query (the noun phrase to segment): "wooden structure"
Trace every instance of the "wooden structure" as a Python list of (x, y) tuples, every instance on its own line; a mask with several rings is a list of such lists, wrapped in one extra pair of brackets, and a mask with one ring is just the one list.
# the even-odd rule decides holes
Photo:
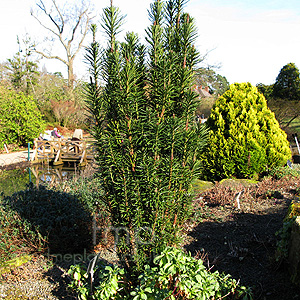
[(38, 187), (41, 183), (45, 184), (45, 183), (49, 184), (60, 183), (69, 178), (70, 176), (70, 170), (74, 172), (74, 168), (65, 170), (63, 166), (64, 165), (60, 165), (55, 167), (49, 168), (49, 164), (48, 167), (44, 164), (34, 164), (29, 168), (29, 172), (33, 174), (35, 178), (35, 183)]
[(34, 151), (31, 159), (32, 163), (40, 163), (41, 161), (45, 161), (52, 162), (54, 166), (64, 164), (65, 162), (72, 163), (77, 163), (79, 167), (83, 167), (87, 164), (88, 160), (92, 160), (93, 158), (92, 144), (88, 144), (86, 140), (80, 141), (75, 141), (58, 139), (54, 139), (49, 141), (45, 140), (34, 139)]

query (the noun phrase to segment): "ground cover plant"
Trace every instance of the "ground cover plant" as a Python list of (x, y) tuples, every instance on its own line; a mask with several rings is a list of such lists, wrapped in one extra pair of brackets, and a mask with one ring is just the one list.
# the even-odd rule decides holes
[(46, 246), (45, 237), (41, 235), (37, 228), (30, 223), (22, 218), (18, 213), (4, 206), (0, 202), (0, 233), (1, 231), (0, 240), (0, 264), (6, 261), (17, 257), (23, 254), (37, 253), (41, 253), (45, 251)]
[[(1, 204), (6, 209), (14, 212), (21, 217), (21, 220), (25, 220), (25, 224), (30, 224), (30, 228), (35, 228), (47, 243), (48, 252), (55, 253), (82, 253), (84, 248), (91, 244), (92, 232), (92, 219), (91, 214), (85, 206), (80, 201), (77, 197), (71, 194), (50, 189), (43, 186), (35, 187), (31, 184), (26, 190), (17, 192), (10, 196), (4, 197)], [(5, 223), (1, 226), (8, 227)]]
[(203, 264), (202, 260), (195, 259), (181, 250), (170, 247), (166, 247), (161, 254), (155, 257), (153, 266), (145, 265), (145, 270), (140, 274), (139, 279), (140, 284), (132, 287), (125, 274), (125, 270), (117, 266), (110, 266), (103, 264), (98, 264), (93, 273), (92, 281), (84, 266), (72, 266), (69, 272), (73, 279), (70, 286), (78, 292), (80, 299), (130, 299), (134, 300), (145, 299), (193, 299), (197, 300), (206, 299), (236, 299), (242, 296), (242, 299), (252, 299), (250, 290), (243, 286), (239, 286), (238, 282), (229, 275), (220, 274), (218, 271), (210, 272)]

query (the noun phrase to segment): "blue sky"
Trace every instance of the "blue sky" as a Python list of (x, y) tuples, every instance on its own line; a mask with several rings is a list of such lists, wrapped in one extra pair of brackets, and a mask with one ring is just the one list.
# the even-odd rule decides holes
[[(230, 83), (237, 82), (245, 82), (270, 84), (274, 83), (281, 68), (289, 62), (294, 62), (300, 69), (300, 0), (189, 0), (185, 10), (191, 14), (196, 20), (199, 35), (196, 46), (203, 55), (208, 54), (201, 66), (216, 65), (220, 67), (216, 71), (226, 77)], [(35, 0), (0, 0), (0, 32), (2, 44), (0, 51), (0, 62), (12, 57), (17, 50), (16, 35), (22, 37), (27, 32), (36, 39), (42, 38), (43, 34), (40, 27), (30, 15), (30, 8), (35, 6)], [(143, 36), (145, 27), (149, 24), (147, 10), (152, 0), (114, 0), (114, 5), (119, 6), (123, 14), (127, 15), (124, 31), (134, 31)], [(51, 72), (60, 71), (65, 74), (65, 69), (62, 64), (43, 60), (42, 64)], [(101, 12), (102, 8), (110, 4), (110, 0), (90, 0), (95, 6), (95, 11)], [(84, 76), (85, 69), (81, 56), (76, 62), (79, 72), (78, 77)], [(95, 19), (100, 19), (98, 13)], [(66, 0), (57, 0), (62, 3)]]

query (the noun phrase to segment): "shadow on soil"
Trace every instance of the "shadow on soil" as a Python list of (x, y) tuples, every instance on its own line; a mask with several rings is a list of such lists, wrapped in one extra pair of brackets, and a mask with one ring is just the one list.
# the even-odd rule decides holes
[(71, 282), (70, 278), (66, 275), (66, 273), (70, 266), (70, 264), (63, 264), (59, 265), (54, 265), (53, 267), (43, 274), (47, 279), (49, 282), (55, 285), (55, 287), (51, 292), (51, 294), (59, 299), (72, 300), (77, 299), (76, 294), (75, 292), (71, 291), (71, 289), (67, 287)]
[(222, 222), (207, 222), (199, 223), (189, 235), (194, 240), (184, 248), (191, 253), (205, 259), (206, 263), (209, 267), (213, 266), (212, 271), (218, 271), (231, 274), (233, 278), (240, 279), (241, 284), (252, 288), (254, 295), (253, 299), (270, 299), (274, 300), (295, 299), (300, 299), (300, 291), (289, 280), (290, 277), (286, 266), (279, 265), (274, 258), (276, 247), (277, 237), (275, 234), (281, 227), (283, 218), (286, 213), (285, 209), (270, 209), (258, 215), (249, 213), (236, 212), (231, 215), (229, 220)]

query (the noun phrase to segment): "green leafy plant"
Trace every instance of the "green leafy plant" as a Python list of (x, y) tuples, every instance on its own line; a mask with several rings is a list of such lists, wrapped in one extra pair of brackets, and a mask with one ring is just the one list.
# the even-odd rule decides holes
[(291, 217), (284, 220), (283, 223), (282, 228), (276, 232), (276, 236), (280, 238), (277, 242), (277, 247), (275, 256), (276, 260), (276, 261), (280, 261), (284, 260), (288, 258), (288, 256), (290, 241), (292, 226), (295, 220), (295, 217)]
[(34, 138), (38, 137), (40, 133), (44, 131), (45, 125), (43, 118), (37, 107), (36, 103), (31, 96), (27, 96), (22, 93), (18, 93), (12, 90), (9, 90), (3, 87), (0, 87), (0, 126), (1, 130), (0, 137), (0, 145), (2, 149), (4, 143), (9, 144), (27, 145), (28, 142), (32, 142)]
[(25, 191), (21, 191), (16, 193), (11, 196), (5, 197), (2, 201), (4, 206), (18, 213), (22, 219), (28, 222), (37, 229), (42, 235), (47, 237), (49, 250), (53, 253), (75, 253), (91, 246), (92, 232), (92, 218), (90, 213), (86, 207), (73, 195), (63, 192), (48, 189), (43, 186), (35, 187), (31, 184)]
[(289, 166), (278, 166), (280, 167), (276, 167), (268, 171), (268, 175), (275, 179), (280, 179), (286, 177), (286, 176), (291, 177), (299, 178), (300, 176), (300, 172), (299, 168), (298, 170), (294, 168), (290, 168)]
[(106, 211), (105, 203), (102, 202), (103, 198), (103, 194), (104, 192), (102, 186), (102, 179), (93, 174), (88, 177), (80, 176), (76, 176), (66, 181), (61, 184), (54, 187), (55, 190), (67, 193), (73, 195), (87, 208), (89, 212), (99, 214), (100, 211)]
[(25, 253), (42, 252), (46, 246), (45, 242), (46, 238), (42, 236), (35, 226), (26, 220), (22, 219), (19, 214), (12, 210), (3, 206), (4, 205), (0, 204), (0, 233), (1, 231), (0, 240), (0, 262), (8, 260)]
[(300, 206), (299, 202), (294, 200), (295, 201), (292, 201), (289, 207), (288, 212), (283, 222), (282, 228), (275, 234), (280, 237), (277, 243), (276, 259), (277, 261), (281, 261), (287, 259), (288, 257), (290, 242), (292, 227), (296, 218), (296, 217), (300, 216)]
[[(86, 59), (90, 67), (91, 81), (87, 86), (86, 95), (88, 104), (95, 121), (93, 132), (98, 148), (97, 160), (99, 168), (99, 176), (103, 181), (104, 194), (103, 199), (110, 211), (111, 221), (114, 228), (124, 228), (117, 238), (117, 251), (121, 262), (129, 274), (139, 273), (147, 259), (151, 261), (156, 252), (160, 252), (164, 247), (178, 243), (180, 230), (189, 213), (192, 198), (191, 187), (192, 180), (199, 174), (200, 167), (199, 154), (205, 145), (206, 137), (205, 128), (194, 122), (194, 116), (197, 105), (197, 95), (191, 90), (194, 81), (193, 69), (200, 57), (194, 47), (196, 32), (193, 18), (183, 11), (184, 1), (154, 1), (149, 12), (151, 25), (147, 30), (147, 47), (141, 44), (135, 34), (128, 32), (123, 43), (119, 43), (116, 38), (123, 20), (117, 8), (113, 6), (104, 9), (103, 20), (103, 27), (107, 36), (108, 45), (102, 62), (100, 47), (96, 40), (96, 27), (92, 26), (93, 42), (87, 50)], [(100, 89), (100, 79), (105, 85)], [(138, 230), (139, 236), (139, 243), (136, 236)]]
[(204, 177), (209, 180), (218, 180), (231, 177), (240, 178), (251, 178), (255, 177), (268, 169), (284, 165), (291, 156), (291, 153), (285, 132), (281, 130), (277, 121), (274, 115), (267, 106), (267, 103), (263, 95), (258, 92), (256, 87), (254, 87), (249, 83), (235, 83), (217, 100), (207, 121), (210, 130), (208, 146), (203, 156), (205, 175)]
[(72, 281), (70, 287), (76, 290), (81, 299), (103, 299), (107, 300), (112, 299), (129, 299), (133, 300), (146, 299), (187, 299), (203, 300), (214, 299), (252, 299), (251, 289), (238, 285), (238, 282), (229, 275), (220, 274), (219, 272), (211, 272), (205, 268), (202, 261), (194, 258), (180, 250), (172, 247), (167, 247), (161, 254), (155, 257), (153, 266), (146, 265), (143, 272), (139, 276), (136, 286), (129, 282), (123, 269), (113, 266), (98, 265), (95, 271), (96, 276), (95, 284), (91, 285), (89, 274), (85, 273), (86, 268), (78, 265), (71, 267), (69, 271)]

